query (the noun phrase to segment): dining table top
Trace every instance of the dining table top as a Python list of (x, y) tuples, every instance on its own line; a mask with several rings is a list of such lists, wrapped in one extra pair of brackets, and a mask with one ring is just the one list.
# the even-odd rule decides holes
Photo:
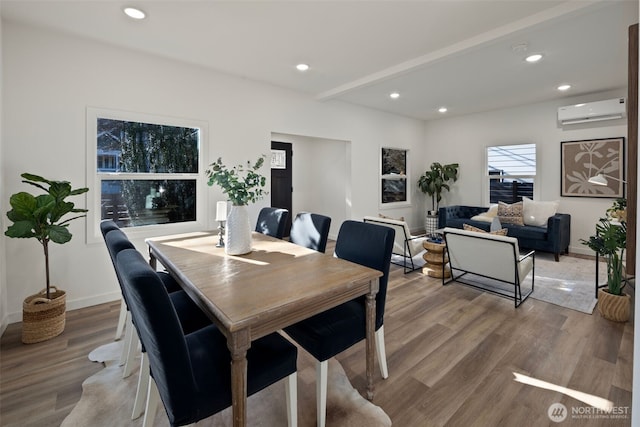
[(282, 328), (339, 304), (363, 295), (363, 288), (374, 294), (378, 289), (378, 279), (383, 274), (376, 270), (256, 232), (252, 232), (252, 252), (237, 256), (226, 254), (223, 247), (216, 247), (218, 237), (216, 232), (197, 232), (147, 239), (151, 256), (159, 261), (183, 286), (192, 299), (224, 330), (229, 333), (246, 328), (251, 330), (250, 339), (254, 340), (271, 332), (276, 328)]

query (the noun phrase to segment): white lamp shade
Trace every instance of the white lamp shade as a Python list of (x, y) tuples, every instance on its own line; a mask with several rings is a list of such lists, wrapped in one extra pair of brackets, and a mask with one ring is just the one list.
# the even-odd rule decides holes
[(597, 185), (606, 186), (608, 185), (608, 181), (607, 178), (620, 182), (624, 184), (628, 183), (624, 180), (620, 179), (613, 176), (601, 174), (598, 174), (588, 179), (589, 183)]
[(603, 186), (607, 186), (608, 185), (608, 181), (607, 180), (602, 174), (598, 174), (588, 179), (588, 182), (592, 184)]
[(227, 202), (225, 201), (219, 201), (217, 202), (216, 211), (216, 221), (226, 221), (227, 217)]

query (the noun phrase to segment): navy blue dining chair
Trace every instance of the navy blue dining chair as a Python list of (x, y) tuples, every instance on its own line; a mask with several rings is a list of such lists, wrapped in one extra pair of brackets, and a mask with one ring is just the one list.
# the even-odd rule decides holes
[(313, 213), (303, 212), (298, 213), (292, 224), (290, 235), (290, 242), (324, 253), (326, 248), (331, 221), (331, 217)]
[[(187, 425), (208, 417), (232, 405), (231, 386), (231, 356), (224, 336), (214, 324), (185, 335), (166, 289), (157, 275), (137, 250), (127, 249), (117, 254), (117, 267), (120, 272), (134, 322), (143, 345), (147, 352), (152, 380), (149, 384), (149, 402), (145, 416), (144, 425), (152, 426), (158, 399), (162, 401), (171, 426)], [(296, 396), (296, 369), (297, 348), (276, 332), (252, 342), (247, 354), (247, 394), (251, 395), (285, 378), (289, 426), (297, 425)]]
[(261, 209), (258, 216), (255, 231), (267, 235), (281, 239), (284, 237), (286, 224), (289, 213), (287, 209), (268, 207), (266, 207)]
[[(107, 244), (107, 248), (114, 268), (115, 270), (115, 257), (120, 250), (128, 248), (133, 248), (134, 246), (122, 231), (118, 225), (112, 220), (103, 220), (100, 224), (101, 233), (106, 244), (106, 237), (109, 232), (116, 231), (119, 233), (118, 238), (113, 241), (111, 245)], [(124, 297), (121, 302), (121, 306), (118, 323), (116, 328), (115, 341), (121, 339), (123, 333), (128, 320), (127, 315), (128, 311)], [(161, 278), (170, 292), (180, 290), (180, 288), (175, 281), (167, 273), (162, 273)], [(121, 360), (121, 365), (125, 363)]]
[[(111, 228), (108, 223), (103, 229), (104, 240), (113, 263), (115, 271), (122, 293), (121, 317), (124, 310), (125, 315), (126, 333), (119, 365), (125, 365), (123, 375), (124, 379), (131, 374), (138, 345), (138, 336), (133, 324), (127, 301), (126, 293), (122, 287), (121, 277), (116, 265), (117, 254), (122, 250), (135, 248), (128, 238), (117, 226)], [(158, 276), (169, 293), (172, 302), (180, 320), (181, 325), (186, 334), (211, 324), (209, 319), (180, 287), (172, 277), (165, 272), (157, 272)], [(148, 360), (143, 346), (139, 374), (138, 385), (133, 406), (132, 419), (138, 418), (144, 411), (144, 405), (146, 401), (146, 395), (149, 378)]]
[[(284, 329), (287, 334), (317, 360), (316, 386), (317, 394), (317, 426), (324, 427), (326, 420), (326, 404), (328, 359), (338, 354), (366, 338), (366, 310), (365, 297), (363, 296), (311, 317)], [(387, 379), (388, 375), (384, 342), (384, 314), (391, 256), (396, 232), (391, 228), (373, 224), (347, 220), (341, 225), (335, 247), (335, 256), (362, 265), (378, 270), (383, 274), (379, 281), (379, 290), (376, 296), (375, 343), (382, 377)]]
[[(118, 323), (116, 328), (115, 341), (119, 340), (122, 336), (125, 327), (126, 321), (127, 310), (125, 301), (122, 298), (121, 306)], [(106, 239), (107, 232), (114, 230), (120, 230), (117, 224), (112, 220), (104, 220), (100, 222), (100, 227), (103, 238)], [(109, 251), (114, 268), (115, 268), (115, 259), (113, 254)]]

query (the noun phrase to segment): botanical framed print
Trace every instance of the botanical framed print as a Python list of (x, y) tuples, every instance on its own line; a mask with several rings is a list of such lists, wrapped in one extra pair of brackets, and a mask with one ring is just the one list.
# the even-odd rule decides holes
[(380, 201), (381, 205), (388, 205), (394, 203), (408, 203), (408, 183), (407, 178), (408, 150), (382, 147), (381, 150), (381, 172), (380, 185), (381, 197)]
[[(561, 141), (561, 196), (608, 198), (617, 198), (624, 197), (624, 167), (625, 163), (624, 150), (624, 137), (584, 140), (574, 141)], [(599, 185), (588, 181), (599, 174), (606, 179), (606, 185)]]

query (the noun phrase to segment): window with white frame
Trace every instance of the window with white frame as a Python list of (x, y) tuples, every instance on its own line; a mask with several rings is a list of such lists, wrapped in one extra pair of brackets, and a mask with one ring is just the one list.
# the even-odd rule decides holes
[(194, 223), (199, 220), (200, 189), (203, 185), (201, 174), (203, 126), (199, 122), (107, 110), (89, 109), (87, 116), (88, 124), (87, 129), (90, 146), (89, 169), (93, 171), (94, 182), (92, 218), (96, 227), (100, 220), (112, 219), (122, 228), (128, 228), (174, 224)]
[(408, 154), (408, 150), (403, 149), (385, 148), (381, 148), (381, 176), (380, 180), (381, 200), (381, 205), (385, 205), (401, 203), (405, 204), (409, 202), (408, 196), (409, 192), (407, 176)]
[(536, 170), (536, 144), (521, 144), (494, 146), (487, 147), (487, 172), (490, 203), (496, 203), (500, 201), (511, 204), (522, 200), (523, 196), (533, 199)]

